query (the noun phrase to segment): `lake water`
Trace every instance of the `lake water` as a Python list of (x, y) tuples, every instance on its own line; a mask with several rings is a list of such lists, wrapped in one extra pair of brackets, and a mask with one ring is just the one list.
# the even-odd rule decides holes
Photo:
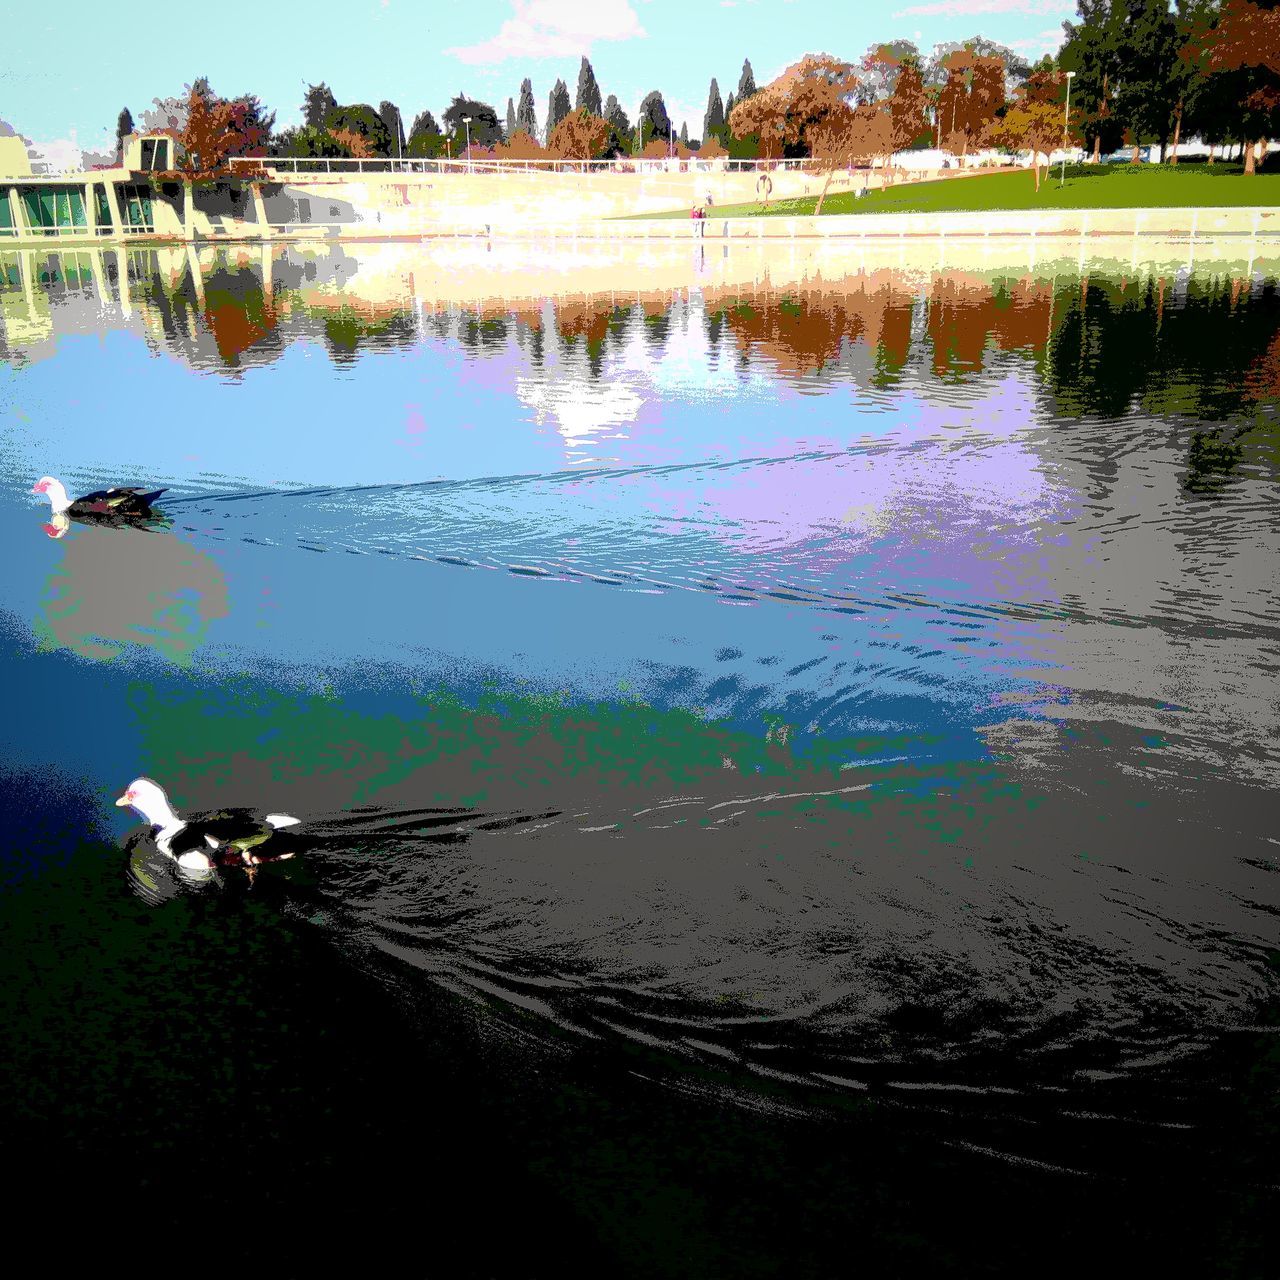
[[(269, 250), (0, 255), (0, 604), (7, 688), (4, 1015), (13, 1035), (4, 1078), (9, 1160), (116, 1214), (118, 1231), (142, 1239), (174, 1195), (277, 1225), (273, 1257), (311, 1266), (413, 1240), (425, 1260), (461, 1243), (473, 1275), (758, 1275), (1021, 1274), (1116, 1234), (1137, 1264), (1194, 1259), (1202, 1274), (1261, 1275), (1276, 1207), (1280, 705), (1280, 284), (1259, 270), (1083, 275), (1069, 267), (923, 271), (873, 265), (818, 277), (761, 259), (740, 272), (687, 270), (683, 288), (644, 266), (575, 294), (571, 251), (546, 251), (547, 297), (500, 296), (428, 247), (318, 244)], [(277, 873), (197, 885), (173, 877), (111, 800), (139, 773), (161, 781), (180, 810), (249, 803), (301, 816), (321, 847)], [(75, 493), (122, 482), (168, 487), (161, 529), (72, 527), (55, 539), (31, 483), (50, 473)], [(217, 1247), (261, 1259), (236, 1230)]]

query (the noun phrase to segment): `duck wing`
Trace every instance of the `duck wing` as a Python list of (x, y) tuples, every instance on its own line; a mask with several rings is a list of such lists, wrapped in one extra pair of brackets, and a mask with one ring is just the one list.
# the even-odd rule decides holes
[(163, 488), (152, 491), (146, 491), (133, 487), (118, 487), (96, 491), (78, 499), (71, 504), (70, 511), (72, 515), (98, 515), (102, 516), (147, 515), (151, 514), (151, 504), (167, 490)]
[(289, 830), (279, 830), (256, 811), (248, 809), (223, 809), (195, 814), (188, 819), (186, 828), (173, 838), (171, 847), (176, 855), (185, 850), (206, 852), (215, 863), (240, 866), (243, 853), (247, 852), (260, 861), (271, 861), (299, 852), (305, 842)]

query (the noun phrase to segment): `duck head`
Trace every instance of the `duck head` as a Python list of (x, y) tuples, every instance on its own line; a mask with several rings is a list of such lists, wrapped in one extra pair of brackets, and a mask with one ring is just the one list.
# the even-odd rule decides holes
[(151, 824), (166, 829), (181, 825), (181, 821), (171, 806), (163, 789), (151, 779), (142, 777), (134, 780), (115, 802), (118, 807), (131, 807)]
[(71, 506), (71, 502), (62, 483), (53, 477), (46, 476), (38, 480), (32, 488), (31, 493), (46, 495), (51, 503), (55, 514), (60, 514)]

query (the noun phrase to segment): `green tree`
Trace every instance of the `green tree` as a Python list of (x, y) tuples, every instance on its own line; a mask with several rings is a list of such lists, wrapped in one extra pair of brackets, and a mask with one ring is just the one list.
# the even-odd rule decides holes
[[(502, 140), (502, 131), (496, 111), (490, 104), (477, 100), (468, 99), (459, 93), (442, 116), (446, 132), (452, 138), (456, 155), (466, 146), (468, 134), (472, 146), (491, 147)], [(466, 117), (470, 118), (468, 127)]]
[(304, 125), (285, 129), (273, 139), (270, 148), (270, 155), (281, 157), (304, 158), (342, 158), (352, 156), (351, 148), (337, 139), (324, 128)]
[(1097, 164), (1102, 153), (1114, 150), (1122, 140), (1124, 129), (1115, 112), (1115, 97), (1120, 78), (1122, 54), (1123, 6), (1116, 0), (1077, 0), (1079, 23), (1064, 22), (1065, 41), (1059, 55), (1059, 65), (1065, 71), (1074, 72), (1071, 96), (1072, 119), (1080, 128), (1087, 146), (1092, 148), (1093, 160)]
[(1258, 144), (1280, 133), (1280, 4), (1275, 0), (1223, 0), (1218, 20), (1206, 35), (1207, 61), (1215, 79), (1221, 79), (1225, 98), (1235, 103), (1235, 115), (1244, 148), (1244, 173), (1251, 176), (1256, 170), (1255, 150)]
[(546, 130), (548, 140), (557, 125), (569, 114), (571, 107), (567, 87), (563, 80), (557, 79), (549, 95)]
[(1176, 28), (1168, 7), (1168, 0), (1124, 0), (1121, 31), (1121, 78), (1115, 101), (1115, 114), (1125, 130), (1125, 139), (1133, 148), (1133, 158), (1136, 163), (1141, 142), (1146, 139), (1159, 141), (1163, 158), (1171, 131), (1173, 112), (1177, 93), (1174, 72), (1179, 46)]
[(586, 110), (591, 116), (602, 117), (601, 95), (592, 66), (584, 55), (581, 60), (574, 105), (575, 110)]
[(369, 104), (350, 104), (335, 107), (326, 113), (322, 126), (332, 134), (347, 133), (363, 139), (369, 155), (381, 157), (389, 156), (391, 147), (391, 134), (379, 114)]
[(653, 90), (646, 95), (640, 105), (637, 126), (640, 131), (640, 143), (642, 148), (651, 139), (659, 139), (670, 142), (672, 135), (672, 126), (661, 91)]
[(606, 141), (606, 152), (611, 155), (625, 154), (631, 149), (632, 137), (631, 122), (614, 94), (610, 94), (604, 104), (604, 118), (609, 127), (609, 135)]
[(414, 158), (435, 158), (446, 153), (446, 140), (438, 124), (430, 111), (426, 110), (418, 114), (413, 121), (407, 145), (406, 154)]
[(704, 115), (703, 136), (704, 141), (721, 137), (725, 129), (725, 111), (717, 81), (713, 76), (710, 83), (707, 105)]
[(387, 130), (390, 139), (389, 154), (399, 156), (404, 153), (406, 142), (401, 113), (394, 103), (385, 100), (379, 103), (378, 114)]
[(322, 82), (316, 85), (308, 85), (302, 109), (306, 126), (314, 128), (323, 128), (325, 116), (339, 105), (328, 85)]
[(738, 104), (758, 92), (753, 73), (749, 59), (745, 58), (738, 86), (736, 97)]
[(516, 130), (516, 121), (514, 100), (509, 96), (507, 105), (504, 135), (504, 140), (508, 142), (513, 137)]
[(532, 138), (537, 137), (537, 129), (534, 99), (530, 78), (525, 78), (520, 86), (519, 102), (516, 115), (516, 128)]
[(130, 111), (127, 107), (121, 110), (117, 119), (115, 157), (117, 165), (121, 163), (123, 158), (123, 139), (134, 131), (134, 122)]

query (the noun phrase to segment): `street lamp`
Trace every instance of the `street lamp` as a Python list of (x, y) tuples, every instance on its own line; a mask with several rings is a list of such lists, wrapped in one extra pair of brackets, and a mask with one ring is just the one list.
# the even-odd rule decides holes
[(468, 174), (472, 172), (472, 166), (470, 154), (470, 144), (469, 127), (472, 117), (462, 117), (466, 130), (468, 170)]
[(1067, 85), (1066, 100), (1064, 110), (1063, 158), (1060, 174), (1060, 188), (1065, 180), (1065, 168), (1067, 144), (1069, 140), (1069, 110), (1071, 83), (1075, 71), (1065, 71)]

